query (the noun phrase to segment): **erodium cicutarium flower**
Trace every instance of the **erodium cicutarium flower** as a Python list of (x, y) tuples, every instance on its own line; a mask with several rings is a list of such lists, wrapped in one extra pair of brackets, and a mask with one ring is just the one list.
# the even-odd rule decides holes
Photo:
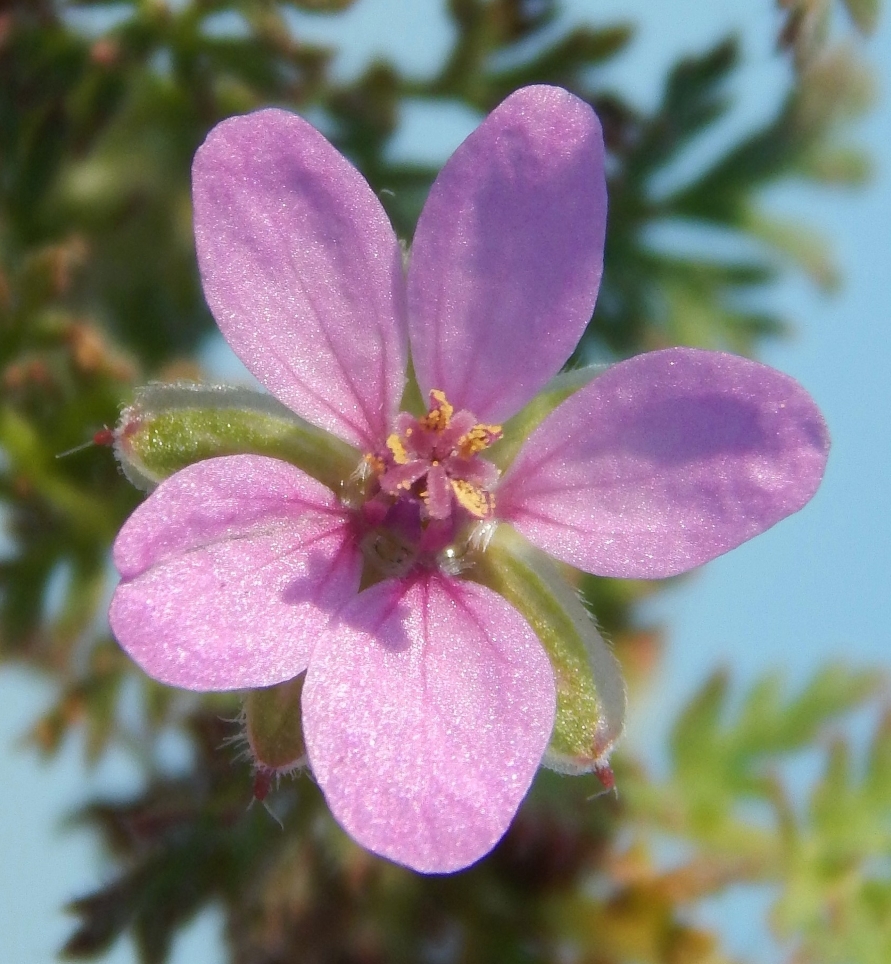
[[(536, 85), (514, 93), (458, 148), (434, 184), (414, 235), (408, 267), (380, 202), (362, 176), (306, 121), (282, 110), (264, 110), (220, 123), (197, 153), (193, 170), (195, 233), (204, 294), (222, 333), (246, 365), (300, 424), (314, 423), (314, 445), (352, 453), (341, 479), (315, 471), (316, 462), (240, 453), (196, 462), (163, 480), (123, 527), (113, 551), (122, 578), (109, 613), (114, 633), (133, 658), (156, 680), (197, 691), (270, 687), (306, 672), (301, 715), (309, 764), (338, 822), (368, 849), (424, 872), (461, 869), (485, 854), (505, 832), (541, 762), (567, 772), (602, 771), (622, 727), (624, 692), (615, 661), (551, 557), (594, 574), (654, 579), (680, 573), (719, 555), (804, 506), (820, 482), (828, 448), (826, 429), (812, 400), (794, 380), (763, 365), (725, 354), (678, 348), (638, 356), (593, 377), (586, 372), (553, 382), (589, 321), (600, 282), (606, 214), (603, 147), (599, 123), (590, 108), (564, 90)], [(132, 415), (117, 437), (123, 456), (142, 422)], [(418, 391), (405, 392), (409, 353)]]

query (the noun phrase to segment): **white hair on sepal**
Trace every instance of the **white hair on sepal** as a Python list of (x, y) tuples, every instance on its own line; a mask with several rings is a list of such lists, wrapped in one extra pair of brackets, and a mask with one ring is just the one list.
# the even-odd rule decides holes
[(493, 518), (479, 521), (473, 528), (468, 538), (468, 546), (475, 551), (484, 552), (488, 547), (498, 526), (498, 520)]
[(457, 576), (472, 566), (472, 562), (466, 558), (466, 554), (453, 545), (448, 547), (439, 553), (436, 558), (437, 565), (440, 571), (449, 576)]
[(341, 482), (339, 495), (341, 504), (350, 509), (356, 510), (361, 507), (365, 499), (366, 488), (372, 473), (372, 469), (367, 458), (362, 458), (349, 477)]
[(246, 732), (246, 712), (243, 704), (237, 715), (233, 717), (217, 717), (223, 722), (238, 727), (234, 733), (222, 739), (218, 747), (219, 750), (229, 748), (234, 748), (233, 762), (252, 762), (253, 758)]

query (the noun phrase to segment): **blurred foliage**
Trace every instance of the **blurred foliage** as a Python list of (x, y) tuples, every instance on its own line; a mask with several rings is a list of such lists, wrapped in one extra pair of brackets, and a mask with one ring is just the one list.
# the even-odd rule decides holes
[[(0, 556), (0, 652), (52, 680), (58, 697), (34, 724), (31, 741), (49, 756), (73, 730), (82, 731), (92, 760), (113, 744), (132, 752), (145, 771), (144, 789), (133, 800), (96, 801), (76, 818), (99, 832), (117, 869), (106, 887), (72, 904), (79, 921), (65, 952), (72, 957), (95, 957), (124, 932), (133, 935), (142, 962), (163, 962), (178, 929), (209, 902), (223, 906), (232, 962), (549, 961), (600, 964), (716, 964), (727, 961), (718, 935), (694, 924), (701, 901), (737, 886), (770, 885), (773, 926), (795, 964), (883, 964), (891, 959), (891, 719), (882, 718), (863, 760), (840, 734), (846, 713), (881, 701), (878, 676), (829, 667), (795, 696), (769, 675), (737, 704), (724, 677), (712, 678), (676, 723), (667, 773), (655, 777), (627, 757), (615, 761), (620, 795), (599, 795), (596, 779), (541, 775), (503, 843), (480, 865), (453, 877), (422, 878), (358, 850), (336, 827), (311, 781), (304, 777), (269, 794), (283, 831), (251, 799), (250, 771), (218, 748), (233, 733), (231, 696), (189, 700), (139, 676), (109, 635), (103, 609), (112, 582), (107, 547), (138, 498), (101, 445), (56, 458), (114, 422), (140, 383), (198, 374), (192, 354), (213, 327), (199, 288), (190, 224), (189, 167), (196, 146), (220, 118), (273, 103), (312, 113), (378, 189), (400, 235), (408, 240), (435, 170), (423, 164), (395, 163), (387, 151), (406, 102), (457, 103), (483, 115), (515, 87), (538, 80), (564, 85), (595, 105), (608, 143), (611, 216), (602, 296), (577, 357), (611, 357), (680, 342), (752, 352), (787, 325), (767, 308), (770, 283), (791, 265), (829, 286), (836, 276), (825, 245), (797, 223), (780, 222), (765, 203), (764, 189), (785, 178), (856, 186), (868, 172), (867, 160), (845, 140), (846, 126), (869, 104), (870, 78), (843, 33), (869, 32), (877, 18), (877, 0), (846, 0), (844, 16), (829, 0), (782, 0), (777, 55), (789, 58), (788, 86), (760, 128), (732, 139), (707, 164), (690, 162), (711, 132), (729, 130), (741, 60), (733, 38), (672, 67), (655, 110), (646, 114), (604, 84), (601, 66), (622, 55), (634, 36), (630, 24), (566, 27), (557, 1), (449, 0), (454, 42), (442, 68), (429, 78), (408, 77), (383, 60), (347, 82), (331, 74), (333, 52), (302, 40), (298, 13), (337, 18), (351, 0), (82, 0), (4, 0), (0, 8), (0, 488), (7, 534)], [(660, 585), (584, 578), (581, 587), (635, 683), (647, 679), (660, 652), (660, 629), (641, 622), (637, 604)], [(171, 728), (189, 737), (190, 768), (173, 776), (164, 768), (158, 742)], [(821, 772), (807, 800), (792, 795), (785, 769), (803, 754)], [(700, 249), (655, 243), (659, 231), (680, 225)]]

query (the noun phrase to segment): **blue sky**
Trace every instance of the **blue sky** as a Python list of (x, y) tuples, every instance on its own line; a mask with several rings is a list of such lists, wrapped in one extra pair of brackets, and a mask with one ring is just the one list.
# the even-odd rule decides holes
[[(845, 283), (840, 293), (826, 299), (801, 278), (791, 278), (775, 291), (775, 304), (799, 325), (795, 339), (769, 348), (763, 360), (799, 378), (821, 405), (833, 436), (833, 450), (823, 488), (805, 510), (754, 541), (713, 562), (653, 605), (651, 614), (667, 623), (669, 646), (649, 692), (638, 695), (632, 708), (630, 741), (656, 767), (669, 721), (710, 671), (724, 665), (742, 686), (771, 667), (785, 667), (791, 684), (800, 684), (827, 659), (838, 657), (860, 664), (889, 664), (889, 574), (891, 570), (891, 517), (887, 504), (891, 471), (891, 286), (891, 177), (888, 166), (891, 127), (887, 91), (891, 77), (891, 27), (886, 19), (865, 50), (881, 71), (879, 107), (856, 131), (876, 159), (876, 176), (869, 188), (858, 193), (785, 187), (771, 193), (771, 205), (820, 227), (831, 236)], [(20, 671), (0, 671), (0, 713), (4, 751), (0, 759), (0, 859), (5, 870), (0, 887), (0, 928), (10, 963), (39, 964), (50, 962), (71, 926), (59, 909), (67, 900), (105, 881), (107, 871), (89, 835), (59, 830), (62, 816), (98, 789), (127, 791), (138, 778), (123, 758), (111, 757), (95, 773), (85, 776), (80, 745), (71, 744), (47, 767), (15, 748), (16, 740), (50, 698), (49, 690)], [(693, 0), (651, 0), (633, 50), (608, 71), (616, 86), (644, 107), (654, 104), (661, 77), (680, 51), (699, 52), (733, 28), (742, 35), (746, 65), (737, 88), (736, 128), (756, 125), (774, 106), (787, 68), (773, 53), (772, 42), (778, 20), (771, 0), (729, 6)], [(346, 17), (349, 45), (337, 68), (350, 75), (378, 51), (392, 54), (404, 68), (418, 73), (433, 70), (445, 50), (448, 25), (435, 0), (360, 0)], [(466, 111), (443, 109), (432, 118), (411, 107), (392, 150), (442, 161), (477, 122)], [(712, 922), (721, 920), (732, 953), (768, 961), (773, 953), (757, 918), (764, 899), (715, 903), (704, 912)], [(173, 964), (220, 964), (219, 917), (210, 912), (176, 946)], [(582, 20), (595, 8), (598, 24), (625, 18), (644, 5), (613, 0), (575, 0), (567, 5), (567, 19)], [(333, 40), (337, 21), (301, 17), (305, 33)], [(134, 949), (124, 941), (105, 959), (112, 964), (134, 964)], [(702, 157), (719, 147), (720, 131), (712, 143), (698, 146)]]

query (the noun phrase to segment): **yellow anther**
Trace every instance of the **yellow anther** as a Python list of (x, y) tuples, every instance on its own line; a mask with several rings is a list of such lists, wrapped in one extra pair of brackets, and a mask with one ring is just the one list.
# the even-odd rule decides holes
[(461, 458), (470, 458), (487, 448), (501, 437), (503, 428), (499, 425), (486, 425), (481, 423), (476, 425), (458, 440), (457, 453)]
[(407, 464), (409, 459), (400, 436), (394, 433), (389, 436), (386, 441), (386, 445), (392, 454), (395, 463), (402, 465)]
[(443, 391), (434, 389), (429, 392), (430, 402), (430, 408), (428, 414), (419, 420), (422, 426), (430, 431), (442, 432), (449, 426), (454, 410), (453, 406), (449, 403)]
[(495, 500), (492, 494), (465, 480), (455, 479), (450, 479), (450, 483), (458, 503), (474, 518), (483, 519), (489, 518), (494, 513)]

